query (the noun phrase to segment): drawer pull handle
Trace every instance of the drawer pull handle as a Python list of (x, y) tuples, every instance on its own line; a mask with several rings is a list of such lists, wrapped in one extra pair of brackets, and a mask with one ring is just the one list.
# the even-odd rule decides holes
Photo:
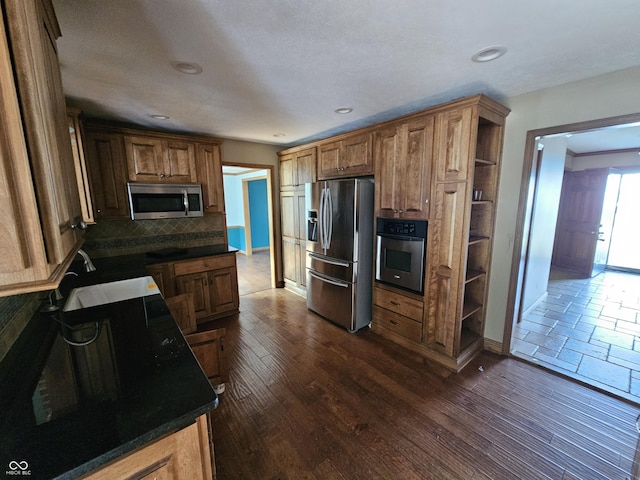
[(396, 306), (400, 306), (400, 303), (399, 303), (395, 301), (390, 301), (390, 304)]
[(400, 324), (396, 321), (392, 320), (390, 320), (390, 323), (393, 325), (397, 326)]

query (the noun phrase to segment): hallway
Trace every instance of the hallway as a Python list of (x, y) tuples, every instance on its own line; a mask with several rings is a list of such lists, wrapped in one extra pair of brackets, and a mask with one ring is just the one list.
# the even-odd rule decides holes
[(270, 250), (261, 250), (249, 256), (237, 252), (236, 256), (238, 275), (238, 283), (239, 295), (241, 296), (272, 288), (270, 274)]
[(547, 296), (513, 328), (512, 354), (633, 401), (640, 402), (640, 276), (614, 271), (607, 271), (591, 279), (576, 279), (561, 271), (552, 271)]

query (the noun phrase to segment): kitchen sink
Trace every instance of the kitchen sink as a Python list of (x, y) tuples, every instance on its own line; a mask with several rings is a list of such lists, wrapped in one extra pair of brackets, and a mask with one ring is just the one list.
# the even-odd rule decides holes
[(76, 288), (72, 290), (64, 306), (63, 311), (69, 311), (101, 305), (150, 295), (159, 294), (160, 292), (154, 280), (151, 276), (146, 276), (125, 280), (105, 283)]

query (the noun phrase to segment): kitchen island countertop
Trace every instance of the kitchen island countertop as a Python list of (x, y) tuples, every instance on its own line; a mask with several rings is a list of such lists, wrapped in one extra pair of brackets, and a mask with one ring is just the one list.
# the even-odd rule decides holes
[[(0, 364), (0, 462), (3, 473), (10, 465), (27, 466), (32, 478), (77, 478), (166, 435), (192, 424), (196, 418), (217, 407), (217, 397), (160, 295), (156, 294), (74, 311), (36, 314)], [(115, 268), (105, 259), (95, 263), (100, 268)], [(135, 262), (143, 270), (134, 275), (144, 275), (144, 257)], [(120, 258), (114, 264), (127, 260)]]

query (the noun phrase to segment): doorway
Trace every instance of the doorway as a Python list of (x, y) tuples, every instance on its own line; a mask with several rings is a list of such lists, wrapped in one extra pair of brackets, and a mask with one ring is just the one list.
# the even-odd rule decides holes
[(239, 296), (247, 295), (275, 287), (275, 248), (273, 204), (273, 167), (262, 165), (235, 165), (223, 164), (223, 173), (228, 245), (239, 250), (237, 258)]
[[(564, 167), (579, 169), (577, 164), (582, 163), (583, 169), (595, 168), (594, 162), (598, 159), (592, 155), (576, 155), (570, 150), (566, 159), (568, 137), (584, 132), (605, 134), (610, 129), (618, 129), (640, 119), (640, 115), (628, 116), (556, 127), (528, 132), (523, 189), (520, 200), (518, 222), (520, 236), (516, 238), (509, 298), (509, 313), (514, 322), (506, 324), (504, 344), (512, 354), (630, 399), (636, 402), (640, 401), (640, 342), (640, 330), (634, 327), (640, 307), (639, 298), (633, 296), (639, 284), (638, 277), (609, 271), (592, 278), (588, 275), (575, 276), (574, 272), (559, 270), (551, 266), (551, 251), (558, 212)], [(551, 171), (538, 157), (541, 142), (546, 150), (549, 145), (557, 145), (561, 164), (550, 167), (560, 171), (553, 182), (543, 176)], [(637, 146), (626, 153), (631, 160), (627, 167), (640, 165)], [(540, 234), (540, 225), (552, 229), (552, 237)], [(540, 289), (532, 295), (528, 292), (530, 284)], [(601, 156), (612, 156), (613, 152), (597, 152)], [(535, 217), (542, 218), (540, 224), (536, 225)], [(585, 157), (576, 162), (576, 157)]]
[(638, 205), (640, 205), (640, 172), (633, 172), (627, 171), (620, 174), (617, 206), (614, 217), (609, 250), (607, 260), (607, 267), (611, 269), (623, 270), (640, 274), (640, 250), (637, 245), (640, 237), (640, 225), (638, 221)]

